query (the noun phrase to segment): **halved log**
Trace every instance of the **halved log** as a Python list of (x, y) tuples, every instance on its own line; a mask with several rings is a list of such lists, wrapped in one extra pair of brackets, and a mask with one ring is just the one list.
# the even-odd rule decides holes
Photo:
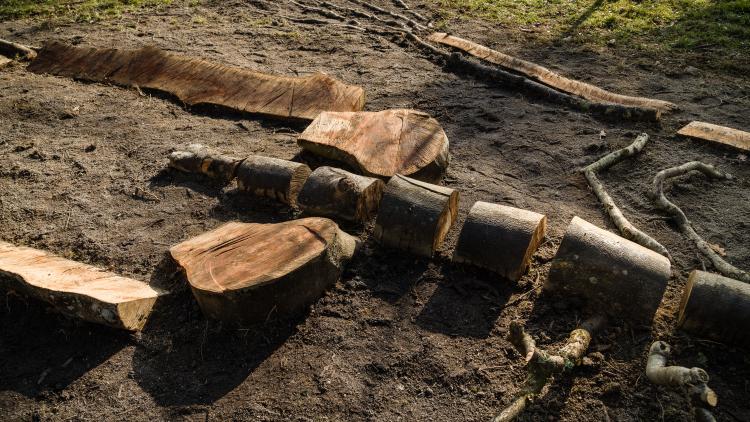
[(574, 217), (568, 227), (551, 267), (545, 289), (585, 297), (590, 307), (597, 311), (619, 318), (626, 318), (636, 322), (649, 324), (659, 306), (671, 274), (669, 260), (662, 255), (592, 224), (578, 217)]
[(439, 123), (427, 114), (419, 111), (403, 109), (394, 109), (377, 112), (361, 112), (355, 113), (329, 112), (321, 113), (305, 130), (298, 138), (298, 144), (305, 149), (321, 156), (343, 162), (369, 176), (388, 178), (398, 174), (429, 181), (439, 180), (447, 169), (450, 159), (448, 151), (449, 142), (445, 133)]
[(385, 184), (380, 179), (357, 175), (337, 168), (324, 166), (318, 168), (309, 175), (299, 194), (297, 200), (299, 206), (306, 214), (328, 217), (336, 217), (355, 222), (364, 222), (375, 216), (380, 202)]
[(49, 303), (61, 313), (88, 321), (117, 328), (136, 331), (142, 329), (158, 297), (166, 293), (156, 289), (143, 282), (114, 274), (89, 265), (59, 257), (37, 249), (17, 246), (0, 241), (0, 289), (11, 291)]
[(546, 229), (546, 216), (534, 212), (507, 206), (478, 201), (472, 207), (462, 228), (453, 257), (454, 261), (467, 263), (491, 270), (511, 280), (516, 281), (521, 277), (526, 270), (533, 254), (543, 239)]
[(457, 216), (459, 193), (452, 189), (423, 182), (400, 175), (394, 175), (387, 184), (380, 206), (373, 235), (377, 241), (387, 246), (405, 250), (422, 256), (431, 257), (436, 250), (440, 247), (447, 233)]
[(286, 317), (298, 312), (321, 296), (326, 289), (338, 279), (345, 263), (352, 257), (356, 246), (355, 238), (341, 231), (335, 223), (329, 219), (312, 217), (275, 224), (264, 224), (232, 222), (173, 246), (170, 250), (171, 255), (184, 270), (188, 281), (203, 312), (209, 318), (222, 320), (233, 325), (244, 325), (264, 321), (271, 317)]
[(31, 48), (21, 44), (1, 39), (0, 38), (0, 54), (7, 57), (11, 59), (18, 57), (23, 60), (32, 60), (36, 58), (37, 54), (35, 50)]
[(226, 183), (230, 182), (235, 177), (237, 167), (242, 160), (217, 153), (200, 144), (191, 144), (184, 150), (180, 150), (172, 152), (169, 157), (171, 167), (175, 168), (182, 171), (192, 173), (201, 173), (213, 178), (218, 179)]
[(478, 58), (508, 69), (543, 83), (560, 91), (579, 96), (591, 101), (654, 109), (660, 112), (666, 112), (676, 108), (675, 104), (665, 101), (641, 97), (627, 96), (610, 92), (593, 85), (564, 77), (542, 66), (500, 52), (474, 42), (444, 33), (434, 33), (429, 36), (428, 40), (456, 48)]
[(236, 173), (239, 189), (261, 196), (269, 197), (290, 205), (295, 205), (298, 194), (311, 172), (310, 168), (305, 164), (269, 157), (253, 155), (245, 158), (237, 168)]
[(728, 344), (750, 347), (750, 284), (719, 275), (698, 270), (694, 270), (690, 275), (683, 294), (679, 310), (678, 327), (692, 334)]
[(750, 133), (735, 129), (704, 122), (697, 121), (693, 121), (676, 132), (681, 135), (710, 141), (732, 146), (746, 151), (750, 151)]
[(52, 41), (46, 45), (29, 67), (29, 71), (101, 82), (110, 82), (121, 85), (155, 89), (173, 94), (188, 105), (201, 104), (212, 104), (247, 112), (284, 118), (313, 119), (322, 111), (358, 111), (364, 108), (364, 91), (361, 87), (348, 85), (321, 73), (303, 77), (289, 77), (273, 75), (164, 52), (154, 47), (146, 47), (136, 50), (103, 49), (76, 47)]

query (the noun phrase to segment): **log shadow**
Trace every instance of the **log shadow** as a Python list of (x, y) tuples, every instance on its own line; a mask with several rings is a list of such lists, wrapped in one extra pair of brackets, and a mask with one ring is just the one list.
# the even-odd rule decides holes
[(490, 336), (504, 307), (514, 290), (515, 284), (490, 272), (464, 265), (445, 262), (440, 270), (442, 277), (438, 282), (436, 289), (417, 317), (415, 322), (423, 329), (452, 336), (479, 338), (486, 338)]
[(169, 288), (171, 292), (154, 310), (153, 315), (140, 335), (132, 358), (133, 378), (160, 406), (200, 405), (213, 403), (237, 387), (296, 330), (296, 326), (302, 315), (295, 315), (285, 319), (270, 318), (264, 323), (248, 327), (228, 327), (218, 322), (205, 319), (193, 296), (183, 275), (169, 256), (165, 255), (152, 280), (152, 285)]

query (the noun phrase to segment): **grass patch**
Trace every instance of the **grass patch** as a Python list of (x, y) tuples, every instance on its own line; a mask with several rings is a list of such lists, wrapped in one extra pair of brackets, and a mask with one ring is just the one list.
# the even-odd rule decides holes
[(658, 53), (668, 51), (676, 52), (709, 53), (714, 57), (721, 56), (720, 62), (747, 62), (750, 49), (750, 0), (435, 0), (447, 18), (466, 16), (479, 17), (511, 27), (520, 27), (532, 29), (544, 40), (568, 39), (595, 44), (613, 43)]
[(0, 0), (0, 19), (6, 20), (28, 17), (59, 18), (65, 18), (81, 22), (94, 21), (118, 17), (124, 12), (143, 7), (169, 5), (173, 0)]

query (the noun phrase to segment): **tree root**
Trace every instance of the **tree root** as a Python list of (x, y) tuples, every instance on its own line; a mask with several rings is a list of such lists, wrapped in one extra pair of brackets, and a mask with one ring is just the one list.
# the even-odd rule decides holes
[(650, 346), (646, 369), (646, 375), (651, 382), (658, 385), (681, 388), (685, 389), (693, 404), (693, 412), (696, 420), (703, 421), (714, 421), (713, 414), (705, 407), (715, 407), (719, 401), (715, 392), (707, 385), (709, 377), (705, 370), (698, 368), (689, 368), (678, 366), (666, 366), (667, 359), (671, 353), (671, 347), (666, 342), (656, 341)]
[(694, 170), (699, 171), (710, 177), (728, 180), (732, 179), (731, 175), (720, 171), (710, 165), (696, 161), (692, 161), (679, 166), (666, 169), (658, 172), (654, 179), (651, 194), (656, 206), (672, 216), (683, 233), (695, 243), (697, 248), (711, 261), (716, 269), (725, 276), (746, 282), (750, 282), (750, 273), (737, 268), (726, 261), (714, 251), (708, 243), (696, 233), (687, 217), (682, 210), (666, 198), (663, 186), (666, 179), (682, 175)]
[(620, 149), (609, 154), (597, 161), (585, 167), (583, 172), (589, 184), (609, 215), (624, 237), (671, 259), (670, 255), (666, 248), (648, 235), (641, 231), (628, 221), (609, 195), (601, 182), (596, 176), (597, 172), (610, 167), (627, 158), (637, 154), (643, 149), (649, 138), (646, 133), (641, 133), (632, 144), (625, 148)]
[(515, 321), (511, 323), (508, 339), (524, 358), (527, 363), (529, 375), (521, 394), (507, 407), (493, 419), (493, 422), (503, 422), (512, 421), (522, 413), (530, 402), (536, 398), (550, 382), (550, 378), (555, 374), (571, 370), (580, 363), (591, 341), (593, 334), (604, 326), (605, 320), (601, 315), (584, 321), (579, 328), (573, 330), (564, 346), (554, 355), (536, 347), (535, 342), (531, 336), (526, 333), (522, 325)]

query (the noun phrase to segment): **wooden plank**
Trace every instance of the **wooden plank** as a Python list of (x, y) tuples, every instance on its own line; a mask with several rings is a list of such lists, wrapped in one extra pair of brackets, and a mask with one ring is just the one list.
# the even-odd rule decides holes
[(710, 141), (732, 146), (746, 151), (750, 151), (750, 133), (735, 129), (704, 122), (697, 121), (693, 121), (676, 132), (681, 135)]
[(556, 73), (540, 65), (505, 54), (474, 42), (444, 33), (433, 33), (427, 38), (431, 41), (453, 47), (463, 51), (473, 56), (516, 72), (566, 93), (576, 95), (591, 101), (655, 109), (661, 112), (666, 112), (677, 108), (675, 104), (666, 101), (640, 97), (634, 97), (614, 93), (584, 82), (570, 79)]
[(84, 320), (127, 330), (139, 330), (143, 328), (157, 298), (164, 293), (143, 282), (114, 274), (89, 265), (59, 257), (37, 249), (16, 246), (0, 241), (0, 288), (12, 291), (50, 303), (62, 313), (80, 318)]
[(285, 118), (314, 119), (321, 111), (358, 111), (364, 108), (364, 90), (360, 87), (345, 84), (322, 73), (304, 77), (291, 77), (272, 75), (194, 58), (168, 53), (154, 47), (146, 47), (136, 50), (101, 49), (69, 46), (58, 42), (51, 42), (46, 45), (29, 67), (32, 72), (52, 74), (86, 80), (161, 90), (174, 95), (188, 105), (203, 104), (219, 105), (246, 112)]
[(174, 246), (170, 250), (171, 255), (183, 270), (195, 296), (206, 317), (224, 321), (234, 325), (243, 325), (266, 321), (270, 317), (288, 316), (301, 310), (316, 299), (340, 276), (344, 264), (353, 255), (356, 244), (355, 238), (341, 231), (333, 221), (325, 218), (312, 217), (274, 224), (264, 224), (231, 222)]
[(369, 176), (388, 178), (400, 174), (423, 180), (433, 181), (441, 178), (449, 164), (448, 139), (440, 124), (426, 113), (405, 109), (393, 109), (377, 112), (363, 112), (351, 113), (329, 112), (321, 113), (305, 130), (298, 138), (299, 145), (315, 154), (343, 162)]

